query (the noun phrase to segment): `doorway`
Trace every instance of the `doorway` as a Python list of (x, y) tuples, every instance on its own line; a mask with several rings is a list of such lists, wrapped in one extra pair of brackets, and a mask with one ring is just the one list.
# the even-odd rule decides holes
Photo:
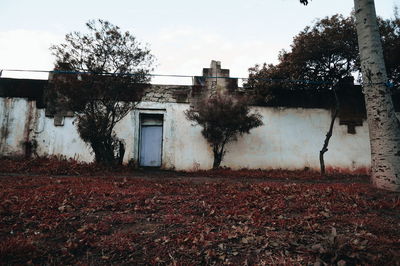
[(162, 163), (162, 155), (163, 133), (163, 114), (140, 114), (140, 134), (139, 157), (139, 162), (140, 166), (145, 167), (160, 167)]

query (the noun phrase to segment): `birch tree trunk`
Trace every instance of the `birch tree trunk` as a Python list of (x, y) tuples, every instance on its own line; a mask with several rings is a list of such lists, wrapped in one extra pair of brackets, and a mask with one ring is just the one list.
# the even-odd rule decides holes
[(363, 82), (363, 86), (367, 112), (367, 118), (369, 129), (372, 162), (371, 166), (372, 174), (372, 182), (376, 187), (393, 191), (400, 191), (400, 126), (396, 116), (389, 88), (385, 85), (387, 78), (379, 32), (376, 17), (375, 5), (373, 0), (354, 0), (356, 20), (356, 24), (360, 54)]

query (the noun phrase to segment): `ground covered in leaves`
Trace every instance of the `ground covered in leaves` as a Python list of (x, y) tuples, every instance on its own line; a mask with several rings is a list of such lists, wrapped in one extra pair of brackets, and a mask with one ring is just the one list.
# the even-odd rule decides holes
[(0, 158), (0, 174), (19, 174), (42, 175), (89, 176), (107, 176), (111, 175), (140, 176), (144, 178), (153, 177), (160, 175), (164, 178), (189, 177), (198, 178), (198, 177), (216, 179), (224, 178), (235, 179), (245, 179), (249, 180), (254, 179), (268, 179), (286, 181), (295, 180), (312, 181), (319, 180), (325, 182), (368, 182), (369, 176), (369, 170), (363, 168), (355, 170), (350, 173), (345, 169), (333, 169), (327, 168), (327, 176), (322, 177), (318, 171), (306, 169), (296, 171), (278, 170), (254, 170), (248, 169), (236, 170), (232, 170), (228, 168), (221, 168), (214, 170), (203, 170), (187, 172), (165, 171), (152, 171), (150, 176), (148, 171), (143, 171), (143, 169), (137, 169), (131, 165), (117, 165), (110, 167), (93, 163), (84, 163), (71, 159), (62, 159), (55, 157), (41, 157), (39, 158)]
[(8, 175), (3, 172), (0, 178), (0, 262), (7, 264), (176, 264), (311, 264), (316, 262), (339, 265), (369, 264), (374, 265), (396, 265), (400, 260), (400, 195), (377, 190), (364, 182), (299, 182), (293, 172), (293, 181), (259, 179), (255, 182), (247, 178), (212, 178), (171, 176), (170, 172), (160, 173), (148, 179), (143, 172), (137, 177), (133, 174), (92, 176)]

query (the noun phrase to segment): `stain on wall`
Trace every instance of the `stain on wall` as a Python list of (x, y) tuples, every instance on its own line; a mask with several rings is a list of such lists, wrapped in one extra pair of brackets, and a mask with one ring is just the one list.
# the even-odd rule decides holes
[(30, 136), (31, 131), (36, 122), (36, 105), (35, 101), (19, 98), (10, 98), (0, 98), (0, 110), (2, 111), (0, 115), (0, 151), (2, 156), (22, 156), (26, 154), (26, 143)]

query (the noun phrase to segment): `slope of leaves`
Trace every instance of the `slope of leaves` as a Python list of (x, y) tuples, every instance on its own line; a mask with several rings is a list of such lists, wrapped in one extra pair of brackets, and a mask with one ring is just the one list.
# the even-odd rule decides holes
[(1, 176), (0, 184), (0, 261), (7, 264), (185, 264), (307, 264), (316, 262), (331, 264), (346, 264), (396, 265), (400, 260), (400, 198), (398, 194), (378, 191), (367, 184), (351, 183), (314, 184), (271, 182), (258, 182), (210, 181), (194, 182), (187, 178), (165, 179), (156, 180), (120, 177), (21, 177)]
[(122, 166), (116, 165), (112, 166), (108, 166), (96, 163), (86, 163), (77, 161), (73, 159), (61, 159), (57, 157), (40, 157), (38, 158), (0, 158), (0, 173), (11, 173), (40, 174), (63, 175), (78, 175), (83, 174), (88, 175), (97, 174), (101, 174), (105, 172), (127, 172), (131, 170), (129, 166)]
[(359, 168), (354, 170), (335, 168), (327, 168), (327, 174), (322, 177), (319, 171), (309, 169), (297, 170), (285, 170), (279, 169), (267, 170), (247, 169), (233, 170), (229, 168), (221, 168), (209, 170), (200, 170), (192, 172), (184, 172), (183, 175), (193, 177), (200, 176), (204, 177), (217, 178), (262, 179), (285, 180), (307, 180), (311, 181), (324, 180), (329, 182), (344, 181), (355, 182), (353, 181), (367, 182), (369, 179), (369, 169), (365, 168)]
[(152, 171), (150, 172), (137, 169), (129, 165), (107, 166), (96, 163), (87, 163), (81, 162), (71, 159), (62, 159), (55, 157), (45, 157), (41, 158), (33, 158), (29, 159), (23, 158), (0, 158), (0, 174), (34, 174), (57, 175), (67, 175), (71, 176), (82, 175), (88, 176), (95, 175), (127, 175), (132, 176), (155, 177), (166, 175), (169, 177), (205, 177), (215, 179), (270, 179), (283, 181), (290, 180), (302, 180), (307, 181), (322, 180), (328, 182), (343, 181), (352, 182), (357, 181), (364, 182), (368, 182), (369, 178), (369, 169), (363, 168), (356, 169), (351, 171), (348, 169), (328, 168), (326, 177), (322, 177), (318, 171), (308, 169), (300, 170), (260, 170), (249, 169), (233, 170), (229, 168), (221, 168), (209, 170), (201, 170), (189, 172), (180, 172)]

